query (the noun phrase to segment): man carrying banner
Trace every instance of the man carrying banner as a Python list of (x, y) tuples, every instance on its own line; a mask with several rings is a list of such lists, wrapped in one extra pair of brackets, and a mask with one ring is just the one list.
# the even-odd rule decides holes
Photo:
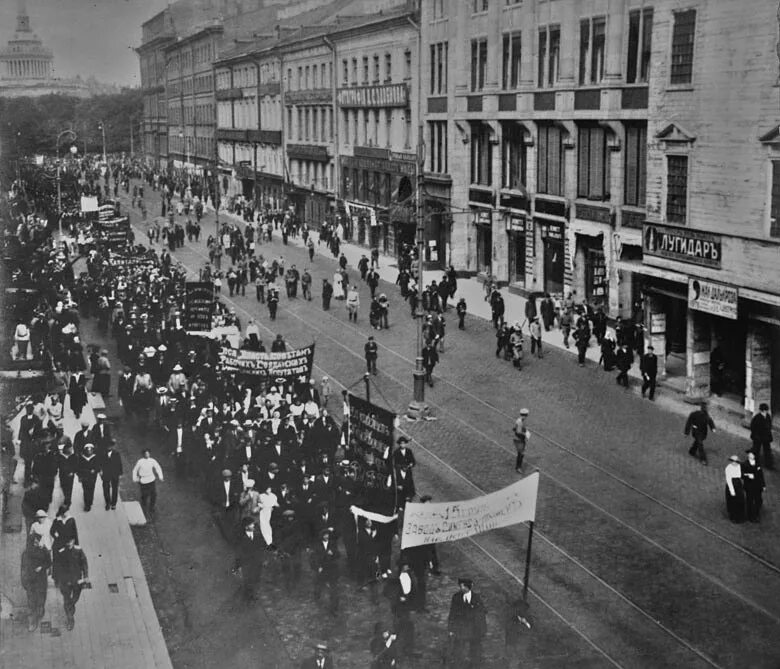
[(468, 667), (475, 669), (481, 666), (482, 652), (482, 642), (486, 632), (486, 610), (480, 596), (472, 590), (473, 584), (471, 579), (462, 578), (458, 580), (460, 589), (452, 597), (448, 620), (448, 628), (449, 640), (446, 662), (447, 666), (456, 667)]

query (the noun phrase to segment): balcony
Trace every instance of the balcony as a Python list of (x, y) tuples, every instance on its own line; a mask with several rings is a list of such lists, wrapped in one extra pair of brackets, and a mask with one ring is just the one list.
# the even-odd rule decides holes
[(242, 89), (238, 88), (232, 88), (228, 89), (217, 90), (215, 93), (216, 100), (220, 101), (237, 99), (241, 99), (244, 97)]

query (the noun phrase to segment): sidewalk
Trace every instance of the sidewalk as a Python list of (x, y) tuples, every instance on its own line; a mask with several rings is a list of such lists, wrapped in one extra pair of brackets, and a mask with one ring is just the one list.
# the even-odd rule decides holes
[[(709, 401), (711, 414), (718, 427), (736, 436), (748, 439), (749, 433), (743, 422), (743, 410), (739, 402), (723, 397), (713, 396)], [(656, 402), (664, 408), (681, 416), (687, 416), (695, 407), (685, 399), (685, 377), (668, 376), (657, 380)], [(474, 276), (473, 278), (458, 278), (456, 296), (448, 303), (454, 305), (461, 297), (465, 298), (468, 308), (468, 315), (489, 321), (492, 317), (490, 305), (485, 299), (484, 284)], [(505, 302), (505, 320), (510, 323), (525, 321), (526, 298), (511, 292), (505, 287), (500, 290)], [(577, 373), (578, 368), (575, 363), (577, 352), (570, 337), (570, 349), (564, 346), (562, 333), (558, 328), (543, 333), (543, 344), (545, 348), (551, 347), (571, 355), (573, 364), (572, 373)], [(347, 259), (352, 280), (361, 256), (365, 254), (370, 259), (370, 249), (343, 241), (339, 247)], [(378, 271), (382, 280), (394, 285), (398, 272), (396, 260), (393, 256), (380, 254)], [(630, 391), (640, 395), (641, 377), (637, 360), (628, 373), (632, 382)], [(600, 350), (593, 338), (585, 356), (590, 366), (599, 364)], [(423, 271), (423, 284), (427, 285), (432, 281), (440, 281), (444, 274), (442, 270)], [(246, 225), (240, 216), (221, 210), (220, 217)], [(318, 254), (332, 257), (326, 246), (317, 243), (315, 247)], [(302, 238), (288, 237), (288, 245), (303, 247)], [(526, 364), (535, 364), (530, 358), (530, 344), (526, 343)], [(259, 243), (256, 248), (256, 254), (262, 254), (264, 245)], [(318, 232), (312, 231), (314, 239), (318, 243)], [(450, 325), (455, 318), (453, 309)], [(275, 238), (281, 234), (275, 231)]]
[[(168, 669), (172, 666), (128, 520), (128, 505), (137, 506), (137, 502), (119, 502), (115, 511), (104, 511), (101, 483), (97, 482), (94, 504), (90, 513), (83, 513), (83, 496), (80, 484), (74, 484), (71, 512), (77, 523), (80, 544), (87, 557), (92, 588), (83, 591), (76, 607), (75, 628), (67, 632), (61, 594), (50, 579), (43, 621), (33, 633), (27, 630), (27, 599), (19, 578), (21, 555), (25, 546), (24, 523), (21, 513), (21, 501), (24, 491), (21, 481), (22, 469), (18, 466), (9, 487), (8, 514), (3, 520), (2, 544), (0, 548), (0, 575), (2, 610), (0, 617), (0, 666), (18, 669), (70, 668), (87, 669), (139, 669)], [(54, 516), (64, 495), (57, 484), (49, 511), (50, 519)], [(124, 462), (127, 477), (129, 463)]]

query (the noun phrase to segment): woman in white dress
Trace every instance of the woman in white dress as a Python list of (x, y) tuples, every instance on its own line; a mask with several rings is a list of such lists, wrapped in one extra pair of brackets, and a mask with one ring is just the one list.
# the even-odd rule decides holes
[(343, 283), (343, 279), (342, 275), (340, 271), (335, 271), (333, 277), (333, 298), (339, 300), (343, 300), (345, 297), (345, 293)]
[(271, 524), (271, 518), (274, 508), (279, 506), (277, 496), (273, 493), (270, 484), (260, 496), (259, 503), (260, 507), (259, 516), (259, 528), (264, 540), (269, 547), (273, 545), (272, 529)]

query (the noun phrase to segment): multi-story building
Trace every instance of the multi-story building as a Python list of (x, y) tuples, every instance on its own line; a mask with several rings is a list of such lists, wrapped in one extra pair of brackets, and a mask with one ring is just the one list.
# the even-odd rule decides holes
[[(647, 140), (641, 139), (641, 150), (646, 150), (646, 220), (642, 230), (632, 231), (632, 242), (641, 248), (641, 263), (623, 253), (618, 264), (622, 281), (641, 299), (648, 333), (668, 375), (685, 381), (686, 394), (692, 398), (706, 397), (712, 391), (735, 399), (749, 416), (763, 401), (780, 408), (780, 126), (780, 96), (778, 92), (778, 4), (764, 0), (751, 4), (749, 13), (738, 3), (698, 1), (684, 3), (660, 2), (642, 9), (641, 28), (653, 41), (646, 57), (649, 83)], [(619, 242), (626, 247), (627, 235), (621, 231)], [(626, 151), (631, 151), (630, 136), (625, 137)]]
[(280, 66), (279, 59), (272, 47), (279, 41), (273, 37), (261, 41), (253, 40), (225, 53), (214, 65), (216, 89), (217, 119), (217, 138), (223, 195), (230, 197), (241, 195), (263, 207), (275, 210), (282, 207), (284, 196), (284, 156), (282, 148), (282, 129)]
[(712, 2), (573, 0), (434, 0), (423, 4), (421, 77), (426, 147), (425, 190), (429, 241), (445, 247), (440, 259), (466, 273), (490, 276), (522, 294), (571, 292), (617, 317), (632, 317), (646, 327), (646, 338), (661, 355), (663, 374), (676, 377), (691, 398), (707, 396), (711, 389), (730, 394), (750, 411), (780, 383), (778, 226), (774, 217), (780, 209), (780, 141), (776, 51), (777, 37), (776, 6), (762, 0), (746, 15), (738, 3)]
[(419, 28), (417, 12), (404, 6), (357, 22), (353, 25), (330, 33), (329, 38), (334, 47), (333, 75), (336, 99), (333, 122), (338, 165), (339, 214), (342, 218), (346, 238), (395, 254), (403, 242), (414, 243), (415, 226), (412, 203), (417, 173)]
[(310, 224), (318, 225), (332, 214), (336, 195), (335, 172), (334, 84), (333, 80), (334, 60), (334, 46), (327, 36), (332, 26), (305, 28), (287, 38), (279, 47), (283, 81), (284, 149), (286, 154), (289, 186), (288, 197), (298, 216)]
[(205, 175), (213, 170), (216, 159), (215, 124), (215, 93), (212, 63), (223, 47), (225, 40), (223, 22), (215, 21), (199, 28), (169, 44), (164, 50), (167, 62), (166, 79), (168, 146), (169, 159), (174, 167)]
[(167, 100), (165, 94), (165, 79), (166, 73), (164, 48), (175, 38), (168, 10), (163, 10), (142, 24), (142, 44), (136, 50), (139, 56), (143, 100), (142, 145), (145, 158), (155, 166), (165, 168), (167, 164), (168, 146), (167, 111)]

